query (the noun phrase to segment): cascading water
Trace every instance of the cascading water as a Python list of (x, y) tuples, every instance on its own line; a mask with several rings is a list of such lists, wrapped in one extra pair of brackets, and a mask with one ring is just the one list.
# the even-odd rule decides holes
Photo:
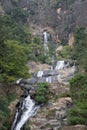
[(30, 95), (28, 95), (23, 101), (21, 105), (23, 105), (19, 107), (21, 108), (17, 110), (15, 117), (15, 119), (12, 126), (11, 130), (20, 130), (30, 117), (34, 116), (40, 107), (39, 105), (35, 105), (35, 101), (31, 99)]
[[(31, 98), (29, 94), (31, 86), (30, 87), (28, 86), (32, 84), (31, 80), (28, 80), (28, 82), (25, 81), (27, 80), (23, 81), (23, 79), (18, 79), (16, 83), (21, 85), (22, 82), (22, 86), (24, 82), (25, 84), (23, 85), (27, 86), (26, 85), (29, 87), (24, 87), (27, 91), (26, 90), (26, 95), (23, 96), (27, 96), (25, 98), (21, 100), (19, 106), (18, 104), (18, 108), (16, 112), (15, 117), (11, 130), (21, 130), (22, 127), (23, 129), (23, 127), (30, 117), (34, 116), (37, 112), (40, 107), (40, 105), (36, 105), (34, 100), (32, 99)], [(59, 70), (62, 70), (67, 68), (70, 67), (69, 64), (69, 62), (65, 62), (64, 60), (60, 61), (57, 61), (56, 67), (53, 68), (51, 65), (51, 69), (47, 70), (43, 70), (42, 72), (42, 70), (38, 71), (39, 72), (35, 75), (33, 80), (32, 80), (34, 84), (34, 80), (35, 82), (36, 83), (41, 83), (45, 82), (52, 83), (59, 81), (61, 81), (61, 75), (59, 74)], [(72, 73), (72, 74), (74, 73), (74, 69)], [(46, 41), (47, 43), (47, 40)]]
[(46, 80), (46, 82), (51, 83), (52, 81), (51, 77), (47, 77)]
[(38, 70), (37, 77), (42, 77), (43, 73), (44, 72), (40, 70), (39, 72)]
[(59, 70), (64, 68), (65, 66), (64, 60), (62, 61), (57, 61), (57, 66), (56, 64), (55, 70)]
[(48, 51), (49, 53), (48, 43), (47, 45), (48, 39), (47, 32), (45, 31), (43, 33), (43, 37), (44, 45), (45, 55), (46, 55)]
[(43, 32), (44, 38), (44, 44), (46, 44), (48, 42), (47, 33), (46, 31)]

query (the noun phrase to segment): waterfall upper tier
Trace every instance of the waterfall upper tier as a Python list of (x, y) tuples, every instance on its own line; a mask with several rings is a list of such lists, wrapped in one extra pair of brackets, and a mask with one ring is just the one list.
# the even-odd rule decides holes
[(48, 34), (45, 30), (43, 33), (43, 41), (44, 49), (44, 53), (46, 56), (49, 51), (48, 42)]

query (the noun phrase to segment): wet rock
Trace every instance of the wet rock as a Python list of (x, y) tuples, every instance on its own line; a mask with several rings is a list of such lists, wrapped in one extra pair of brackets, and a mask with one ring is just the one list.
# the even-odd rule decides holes
[(19, 83), (20, 84), (28, 84), (32, 85), (36, 83), (37, 82), (37, 78), (35, 77), (33, 77), (29, 79), (21, 79)]
[(28, 90), (25, 90), (23, 94), (22, 93), (21, 97), (26, 98), (27, 97), (29, 93)]
[(37, 82), (37, 78), (35, 77), (31, 77), (33, 78), (27, 79), (27, 82), (25, 83), (32, 85), (36, 84)]
[(43, 73), (43, 77), (53, 76), (58, 75), (58, 71), (54, 70), (45, 70)]
[(38, 83), (41, 83), (46, 82), (46, 78), (44, 77), (38, 79)]
[(38, 79), (38, 83), (48, 82), (49, 83), (53, 83), (58, 81), (58, 76), (49, 76), (47, 77), (42, 77)]
[(20, 87), (23, 89), (25, 89), (29, 91), (31, 89), (33, 89), (32, 85), (25, 84), (21, 83), (23, 84), (20, 84)]

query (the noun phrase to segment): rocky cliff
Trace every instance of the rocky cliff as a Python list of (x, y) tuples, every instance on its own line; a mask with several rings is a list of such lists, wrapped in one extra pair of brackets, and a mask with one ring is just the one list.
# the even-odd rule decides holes
[[(56, 42), (60, 42), (72, 44), (74, 40), (74, 38), (73, 34), (75, 30), (76, 27), (81, 26), (87, 26), (87, 17), (86, 19), (87, 11), (87, 0), (36, 0), (38, 1), (32, 0), (0, 0), (0, 15), (10, 14), (16, 21), (19, 25), (21, 22), (19, 21), (23, 20), (23, 21), (22, 25), (24, 22), (30, 31), (35, 35), (41, 35), (44, 30), (48, 32), (48, 33), (52, 35)], [(51, 129), (57, 130), (61, 128), (62, 126), (67, 125), (67, 111), (69, 107), (68, 105), (72, 105), (72, 101), (70, 97), (58, 98), (60, 95), (65, 94), (65, 92), (69, 91), (69, 88), (66, 87), (66, 80), (67, 80), (72, 76), (70, 72), (72, 71), (68, 67), (67, 71), (63, 70), (60, 70), (59, 73), (60, 74), (58, 78), (60, 80), (60, 84), (59, 82), (52, 84), (51, 88), (50, 88), (54, 95), (53, 95), (56, 99), (51, 100), (47, 106), (42, 108), (38, 114), (34, 118), (30, 120), (31, 130), (37, 129), (38, 130), (42, 129), (45, 130), (53, 130)], [(37, 70), (44, 68), (50, 69), (48, 68), (51, 66), (46, 65), (42, 65), (28, 62), (28, 66), (31, 67), (30, 72), (33, 73), (35, 68)], [(83, 126), (70, 127), (67, 126), (62, 129), (64, 130), (74, 130), (78, 129), (85, 130), (86, 128), (87, 127)], [(14, 107), (12, 112), (12, 107), (13, 105), (13, 108), (17, 101), (16, 102), (12, 102), (12, 103), (9, 107), (13, 114), (14, 109)], [(19, 89), (19, 96), (21, 92)]]
[(56, 39), (60, 39), (64, 42), (66, 42), (68, 38), (69, 41), (71, 37), (72, 39), (72, 34), (74, 31), (76, 27), (81, 26), (87, 26), (87, 17), (86, 19), (87, 11), (87, 1), (85, 0), (36, 0), (17, 0), (19, 1), (13, 0), (1, 0), (1, 8), (2, 8), (0, 12), (4, 13), (2, 12), (4, 11), (13, 15), (14, 11), (13, 13), (14, 8), (21, 8), (22, 10), (27, 12), (27, 20), (29, 23), (33, 23), (34, 25), (38, 25), (39, 27), (44, 28), (49, 27), (53, 29), (55, 33)]

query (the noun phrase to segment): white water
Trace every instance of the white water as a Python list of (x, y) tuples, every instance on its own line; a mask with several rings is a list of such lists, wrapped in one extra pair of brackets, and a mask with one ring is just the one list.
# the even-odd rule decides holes
[(35, 106), (35, 102), (30, 98), (30, 95), (28, 95), (24, 100), (23, 102), (22, 111), (23, 112), (19, 121), (15, 127), (15, 129), (14, 128), (15, 123), (17, 120), (18, 112), (16, 113), (15, 120), (13, 123), (12, 129), (11, 130), (20, 130), (22, 127), (30, 117), (34, 116), (40, 107), (41, 106)]
[(64, 60), (62, 61), (57, 61), (57, 66), (56, 64), (55, 70), (63, 69), (65, 66)]
[(48, 41), (47, 34), (46, 30), (45, 32), (43, 32), (44, 39), (44, 43), (45, 45)]
[(15, 124), (17, 120), (18, 114), (18, 109), (15, 116), (15, 119), (12, 126), (11, 130), (13, 130), (15, 126)]
[(51, 83), (52, 82), (51, 77), (47, 77), (46, 80), (46, 82)]
[(16, 83), (17, 84), (19, 84), (22, 79), (23, 78), (21, 78), (17, 80)]
[(47, 45), (48, 39), (47, 32), (45, 30), (43, 33), (44, 40), (44, 44), (45, 54), (46, 56), (46, 52), (49, 52), (48, 43)]
[(43, 71), (39, 70), (41, 71), (38, 71), (37, 76), (38, 78), (43, 76)]

